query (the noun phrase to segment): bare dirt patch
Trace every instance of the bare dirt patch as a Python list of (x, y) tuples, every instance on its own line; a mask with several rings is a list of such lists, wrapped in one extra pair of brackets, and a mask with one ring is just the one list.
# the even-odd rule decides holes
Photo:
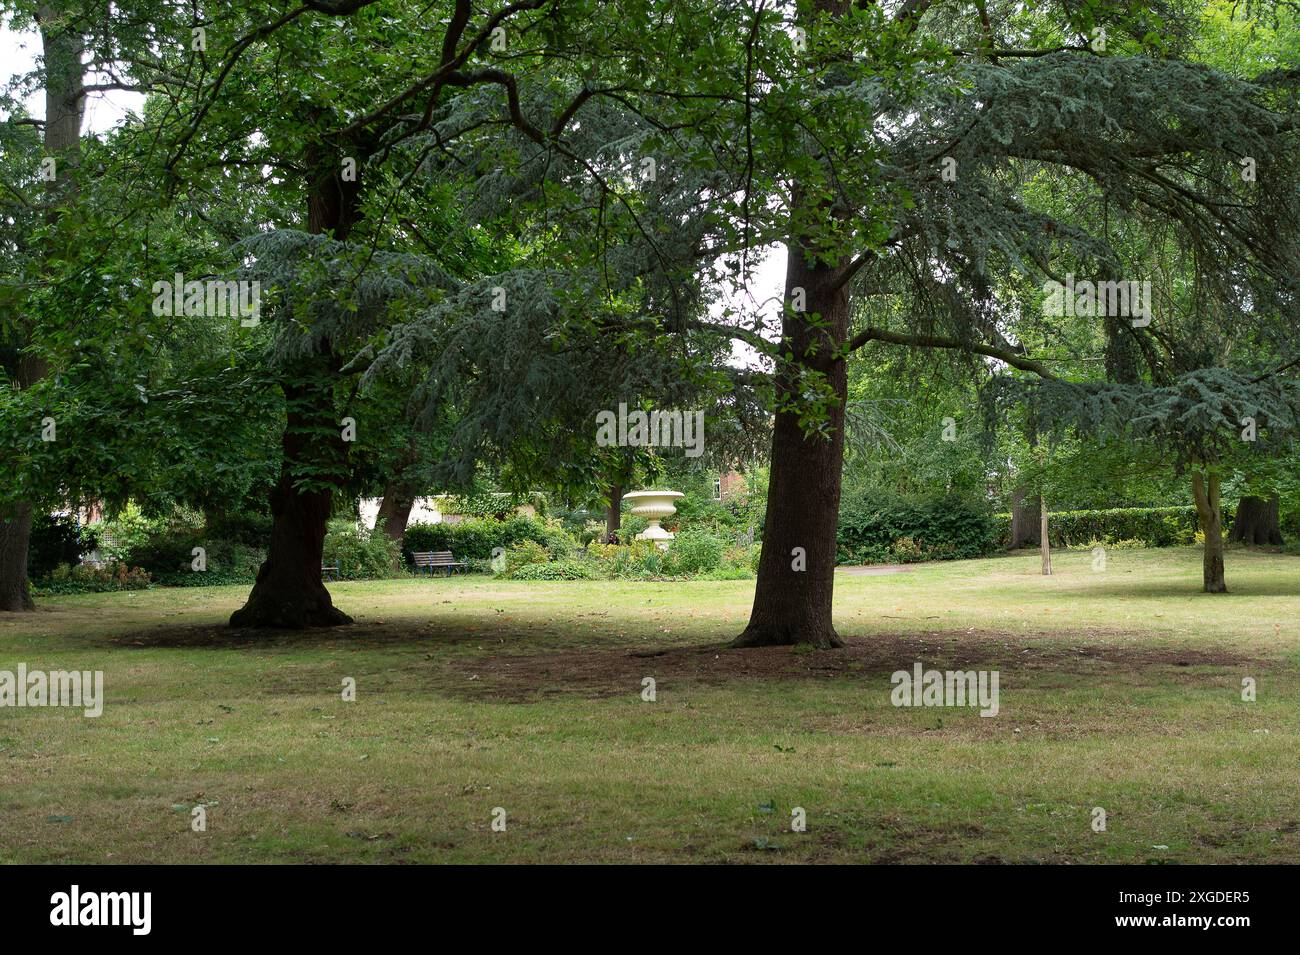
[(647, 674), (675, 684), (723, 685), (742, 680), (832, 680), (911, 668), (919, 660), (928, 668), (1087, 673), (1201, 667), (1265, 666), (1269, 663), (1221, 648), (1201, 649), (1144, 645), (1141, 634), (1127, 635), (1124, 643), (1077, 642), (1059, 632), (1039, 635), (993, 631), (967, 630), (925, 634), (882, 634), (847, 639), (843, 649), (810, 651), (788, 647), (729, 649), (723, 644), (681, 648), (598, 649), (500, 654), (450, 662), (447, 668), (456, 695), (512, 702), (559, 695), (602, 697), (627, 694)]

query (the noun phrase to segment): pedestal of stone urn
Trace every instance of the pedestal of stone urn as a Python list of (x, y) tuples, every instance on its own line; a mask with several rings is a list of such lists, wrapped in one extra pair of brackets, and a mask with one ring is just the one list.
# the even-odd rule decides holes
[(622, 498), (633, 503), (630, 513), (647, 518), (648, 526), (644, 531), (636, 535), (637, 539), (654, 541), (661, 550), (666, 550), (675, 535), (661, 527), (661, 521), (666, 520), (676, 513), (675, 500), (685, 496), (682, 492), (670, 491), (642, 490), (628, 493)]

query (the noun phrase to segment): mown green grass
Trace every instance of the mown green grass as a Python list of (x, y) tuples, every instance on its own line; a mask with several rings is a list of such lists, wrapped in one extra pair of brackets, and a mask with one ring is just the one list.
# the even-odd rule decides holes
[[(0, 616), (0, 668), (103, 669), (108, 703), (98, 720), (64, 709), (0, 709), (0, 862), (354, 861), (359, 862), (581, 861), (1288, 862), (1300, 861), (1300, 557), (1230, 551), (1227, 596), (1199, 594), (1199, 550), (1111, 551), (1101, 573), (1088, 553), (1055, 554), (1055, 576), (1040, 577), (1036, 554), (917, 567), (905, 574), (837, 577), (837, 623), (849, 651), (727, 651), (720, 646), (745, 625), (753, 583), (511, 583), (476, 577), (330, 585), (338, 604), (358, 619), (355, 627), (303, 634), (232, 634), (219, 626), (245, 597), (244, 587), (198, 588), (46, 599), (37, 615)], [(891, 707), (889, 673), (918, 660), (933, 667), (999, 669), (1002, 712), (986, 720), (971, 710)], [(191, 832), (189, 807), (208, 804), (208, 832)], [(793, 806), (807, 810), (808, 832), (789, 832)], [(657, 679), (657, 702), (641, 701), (641, 677)], [(1258, 681), (1258, 701), (1241, 701), (1242, 677)], [(357, 679), (358, 701), (340, 700), (343, 678)], [(1107, 832), (1092, 832), (1092, 808), (1107, 810)], [(507, 809), (506, 832), (489, 827), (496, 806)]]

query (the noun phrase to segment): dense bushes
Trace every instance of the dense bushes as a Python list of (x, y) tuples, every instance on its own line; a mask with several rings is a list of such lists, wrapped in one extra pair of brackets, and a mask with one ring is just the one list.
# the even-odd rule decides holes
[(490, 559), (495, 548), (506, 550), (521, 540), (531, 540), (546, 547), (553, 552), (564, 550), (571, 553), (577, 543), (557, 525), (549, 525), (538, 518), (512, 517), (503, 521), (490, 518), (469, 520), (456, 523), (413, 524), (408, 527), (403, 539), (402, 549), (407, 559), (415, 552), (451, 551), (458, 560), (474, 559), (483, 560)]
[(747, 534), (752, 527), (756, 538), (761, 536), (765, 501), (746, 494), (738, 494), (721, 502), (711, 497), (689, 492), (685, 497), (676, 502), (677, 513), (672, 522), (692, 531), (706, 532), (725, 540), (732, 540)]
[[(115, 518), (101, 524), (101, 551), (107, 559), (142, 569), (147, 580), (167, 586), (199, 586), (252, 583), (267, 554), (262, 544), (269, 535), (269, 523), (259, 514), (222, 515), (205, 524), (202, 514), (180, 510), (164, 517), (147, 517), (132, 505)], [(341, 518), (329, 523), (324, 546), (324, 562), (339, 565), (339, 576), (346, 579), (368, 579), (388, 577), (401, 573), (400, 547), (383, 535), (359, 528), (351, 519)], [(202, 548), (204, 570), (197, 570), (195, 548)]]
[(703, 530), (695, 530), (681, 533), (665, 552), (650, 541), (632, 540), (625, 544), (614, 545), (593, 541), (578, 555), (556, 560), (543, 546), (531, 541), (518, 542), (506, 551), (502, 575), (512, 579), (533, 580), (611, 579), (618, 580), (712, 579), (727, 580), (752, 578), (756, 571), (759, 553), (758, 547), (727, 547), (721, 539)]
[[(1189, 545), (1195, 542), (1199, 526), (1195, 506), (1097, 509), (1049, 512), (1049, 539), (1054, 546), (1073, 547), (1140, 541), (1147, 546), (1157, 547)], [(1000, 514), (995, 517), (1000, 542), (1007, 547), (1010, 539), (1010, 514)], [(1232, 508), (1225, 505), (1223, 517), (1225, 526), (1231, 522)]]
[(547, 563), (551, 559), (551, 555), (546, 547), (534, 540), (526, 539), (516, 542), (506, 549), (504, 557), (504, 571), (507, 575), (511, 575), (522, 568), (531, 565)]
[(114, 561), (100, 566), (85, 564), (74, 566), (60, 564), (45, 578), (35, 583), (36, 593), (53, 594), (65, 594), (146, 589), (151, 583), (150, 573), (138, 567), (129, 567), (123, 563)]
[(572, 556), (577, 549), (577, 541), (557, 522), (546, 522), (537, 517), (511, 517), (501, 522), (488, 516), (482, 520), (460, 521), (456, 524), (411, 524), (402, 540), (402, 551), (408, 562), (416, 551), (451, 551), (458, 560), (489, 560), (497, 548), (507, 551), (521, 541), (531, 541), (545, 548), (550, 560), (561, 560)]
[(354, 520), (344, 518), (330, 521), (324, 543), (323, 556), (325, 563), (338, 566), (338, 574), (341, 579), (378, 579), (396, 576), (401, 573), (401, 547), (398, 542), (390, 540), (386, 534), (359, 527)]
[(517, 580), (587, 580), (600, 579), (599, 572), (587, 562), (579, 560), (563, 560), (554, 562), (532, 563), (522, 566), (511, 573), (510, 578)]
[(92, 531), (79, 525), (75, 518), (69, 515), (37, 515), (33, 518), (29, 542), (27, 570), (30, 580), (40, 580), (62, 565), (75, 566), (83, 555), (96, 547), (96, 536)]
[(666, 554), (666, 569), (670, 574), (691, 576), (716, 570), (722, 563), (724, 552), (724, 546), (721, 540), (701, 530), (693, 529), (678, 534)]
[(845, 502), (841, 509), (837, 539), (837, 562), (842, 564), (903, 563), (930, 560), (974, 558), (991, 553), (997, 542), (995, 522), (985, 505), (956, 495), (917, 501), (897, 498), (885, 499), (863, 496)]
[[(896, 499), (863, 498), (845, 504), (841, 510), (838, 540), (838, 563), (916, 562), (927, 560), (980, 557), (1010, 543), (1010, 514), (989, 515), (981, 504), (961, 497), (951, 496), (918, 502)], [(1049, 512), (1049, 533), (1052, 545), (1061, 547), (1114, 546), (1170, 546), (1194, 544), (1198, 528), (1195, 507), (1165, 507), (1100, 509)], [(1231, 519), (1231, 507), (1224, 507), (1225, 526)]]
[[(118, 548), (126, 561), (149, 572), (155, 582), (167, 586), (203, 586), (252, 582), (265, 556), (265, 550), (237, 542), (212, 537), (201, 527), (174, 525), (143, 537), (129, 546)], [(195, 556), (194, 549), (203, 547), (205, 570), (199, 571), (194, 568)]]

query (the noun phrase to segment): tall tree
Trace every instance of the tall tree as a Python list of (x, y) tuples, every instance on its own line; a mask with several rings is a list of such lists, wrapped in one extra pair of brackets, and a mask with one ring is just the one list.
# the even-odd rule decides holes
[[(84, 40), (80, 19), (72, 14), (75, 5), (56, 2), (42, 2), (34, 12), (42, 46), (41, 73), (45, 96), (43, 181), (47, 184), (43, 201), (49, 237), (44, 244), (47, 254), (59, 240), (59, 219), (76, 194), (85, 94)], [(29, 498), (0, 503), (0, 611), (26, 611), (34, 608), (27, 579), (27, 555), (34, 505)], [(16, 322), (6, 323), (12, 342), (10, 380), (21, 390), (29, 389), (49, 373), (49, 365), (36, 344), (36, 332), (21, 315)]]
[[(1014, 272), (1067, 282), (1067, 267), (1100, 282), (1129, 277), (1110, 223), (1122, 218), (1161, 221), (1196, 258), (1201, 296), (1255, 327), (1274, 323), (1292, 294), (1298, 247), (1294, 232), (1295, 179), (1287, 170), (1295, 153), (1295, 72), (1275, 71), (1239, 78), (1194, 61), (1182, 41), (1192, 27), (1172, 9), (1165, 24), (1149, 10), (1121, 5), (1006, 7), (955, 2), (906, 2), (887, 15), (873, 5), (815, 4), (807, 35), (821, 82), (801, 86), (812, 117), (840, 116), (827, 104), (850, 99), (872, 119), (864, 128), (822, 122), (808, 148), (833, 188), (810, 203), (792, 192), (792, 236), (778, 380), (796, 384), (805, 420), (789, 414), (774, 438), (765, 548), (750, 625), (735, 645), (777, 642), (833, 646), (838, 641), (830, 622), (834, 507), (838, 499), (843, 357), (869, 343), (957, 351), (992, 359), (1050, 382), (1060, 379), (1012, 333), (1009, 305), (997, 298), (998, 274)], [(1025, 177), (1046, 171), (1088, 182), (1096, 214), (1082, 220), (1025, 204)], [(1133, 387), (1134, 356), (1159, 332), (1116, 312), (1096, 312), (1106, 323), (1107, 372), (1115, 388)], [(1183, 380), (1220, 390), (1220, 408), (1261, 403), (1232, 387), (1233, 379), (1211, 374)], [(891, 292), (905, 303), (881, 319), (874, 298)], [(1249, 183), (1239, 175), (1245, 157), (1269, 173)], [(852, 295), (868, 325), (852, 332), (847, 321)], [(809, 243), (809, 216), (793, 213), (816, 208), (822, 239)], [(1204, 504), (1211, 520), (1215, 501), (1207, 479)], [(791, 552), (806, 551), (806, 577)], [(808, 298), (805, 312), (794, 299), (800, 290)]]

